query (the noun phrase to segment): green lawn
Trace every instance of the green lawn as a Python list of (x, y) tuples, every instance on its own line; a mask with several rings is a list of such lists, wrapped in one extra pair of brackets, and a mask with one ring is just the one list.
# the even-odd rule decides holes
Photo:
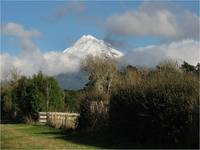
[(145, 146), (140, 144), (133, 143), (133, 141), (129, 139), (125, 138), (120, 137), (122, 136), (117, 136), (117, 134), (114, 136), (107, 132), (100, 132), (96, 133), (90, 132), (66, 131), (66, 130), (57, 129), (42, 125), (37, 125), (15, 124), (0, 124), (1, 130), (1, 149), (60, 149), (109, 149), (132, 148), (145, 148)]
[[(106, 131), (102, 132), (102, 131), (97, 133), (91, 132), (66, 131), (59, 129), (57, 129), (42, 125), (36, 125), (16, 124), (0, 124), (1, 130), (1, 149), (57, 149), (111, 149), (116, 149), (137, 148), (135, 149), (144, 148), (157, 148), (153, 145), (135, 143), (131, 138), (123, 137), (115, 133), (114, 135)], [(162, 146), (159, 148), (163, 148)]]
[[(60, 131), (62, 130), (52, 128), (50, 127), (39, 125), (35, 125), (15, 124), (1, 124), (1, 149), (97, 149), (102, 147), (96, 146), (95, 145), (95, 144), (88, 143), (84, 144), (84, 139), (82, 142), (81, 140), (81, 136), (79, 135), (76, 136), (76, 133), (64, 133)], [(95, 143), (94, 141), (91, 142)]]

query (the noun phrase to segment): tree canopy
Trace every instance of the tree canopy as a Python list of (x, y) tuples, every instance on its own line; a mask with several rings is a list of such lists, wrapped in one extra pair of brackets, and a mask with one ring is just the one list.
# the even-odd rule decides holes
[(46, 76), (39, 72), (39, 73), (35, 75), (31, 78), (23, 77), (20, 78), (14, 82), (10, 82), (7, 86), (3, 86), (2, 89), (1, 97), (2, 117), (3, 115), (6, 119), (6, 115), (8, 119), (16, 119), (20, 121), (28, 121), (37, 120), (38, 118), (38, 112), (41, 111), (61, 111), (64, 107), (64, 94), (63, 92), (54, 78)]

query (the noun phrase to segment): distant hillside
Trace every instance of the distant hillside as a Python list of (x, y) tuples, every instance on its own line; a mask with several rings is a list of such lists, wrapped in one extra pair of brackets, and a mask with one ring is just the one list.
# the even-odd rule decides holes
[(58, 82), (61, 88), (64, 89), (75, 90), (82, 89), (88, 81), (88, 78), (86, 72), (80, 71), (76, 73), (66, 74), (60, 74), (56, 76), (54, 76), (55, 78)]

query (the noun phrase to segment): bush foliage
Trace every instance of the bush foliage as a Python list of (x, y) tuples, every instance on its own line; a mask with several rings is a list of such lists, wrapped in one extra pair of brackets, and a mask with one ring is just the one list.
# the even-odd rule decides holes
[(64, 90), (65, 96), (65, 110), (69, 112), (80, 112), (80, 107), (81, 103), (80, 99), (81, 95), (81, 89), (80, 91), (68, 90)]
[(86, 86), (82, 94), (81, 101), (82, 101), (80, 111), (79, 128), (91, 130), (97, 130), (103, 127), (107, 126), (108, 122), (108, 105), (112, 90), (115, 86), (115, 81), (117, 74), (117, 70), (116, 61), (111, 59), (107, 57), (96, 57), (88, 56), (88, 58), (84, 61), (83, 62), (82, 66), (84, 70), (86, 70), (89, 74), (89, 82)]
[[(163, 63), (155, 69), (149, 72), (136, 70), (131, 69), (132, 73), (130, 77), (130, 70), (124, 74), (125, 78), (124, 83), (120, 84), (117, 89), (113, 92), (112, 97), (110, 103), (110, 125), (112, 130), (117, 132), (122, 131), (122, 134), (129, 135), (134, 141), (138, 141), (142, 143), (155, 143), (163, 145), (167, 145), (187, 142), (189, 141), (184, 141), (193, 123), (196, 124), (198, 119), (194, 117), (194, 113), (196, 108), (199, 104), (198, 97), (199, 83), (197, 77), (181, 71), (175, 63)], [(130, 82), (129, 81), (127, 85), (127, 80), (133, 81), (135, 77), (135, 82)], [(198, 132), (198, 128), (191, 130), (197, 130), (194, 132)], [(197, 136), (196, 140), (199, 138)]]
[(118, 134), (118, 136), (125, 136), (131, 138), (133, 142), (138, 142), (144, 144), (151, 144), (158, 147), (163, 146), (168, 147), (172, 146), (193, 147), (198, 147), (199, 118), (199, 64), (197, 67), (190, 65), (185, 62), (181, 67), (176, 62), (168, 61), (163, 62), (153, 69), (137, 68), (130, 65), (123, 70), (118, 70), (114, 61), (112, 61), (111, 65), (105, 65), (109, 62), (108, 59), (90, 58), (85, 62), (86, 71), (90, 73), (89, 81), (83, 93), (81, 107), (79, 123), (79, 127), (83, 129), (97, 130), (106, 128), (111, 130), (113, 134)]

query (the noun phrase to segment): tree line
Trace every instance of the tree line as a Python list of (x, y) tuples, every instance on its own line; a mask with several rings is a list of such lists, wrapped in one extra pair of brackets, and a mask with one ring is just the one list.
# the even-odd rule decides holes
[(16, 78), (11, 80), (5, 84), (1, 84), (1, 117), (2, 121), (3, 119), (21, 122), (32, 122), (37, 120), (38, 118), (38, 112), (43, 111), (62, 111), (64, 108), (64, 94), (63, 92), (56, 81), (53, 77), (48, 77), (39, 72), (39, 73), (30, 78), (23, 76), (19, 76), (16, 80)]

